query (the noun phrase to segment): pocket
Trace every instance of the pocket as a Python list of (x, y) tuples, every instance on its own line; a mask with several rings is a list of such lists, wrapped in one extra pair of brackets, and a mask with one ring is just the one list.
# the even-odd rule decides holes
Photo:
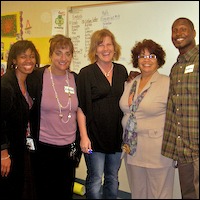
[(163, 129), (159, 128), (161, 129), (153, 129), (149, 130), (149, 137), (152, 138), (157, 138), (162, 137), (163, 133)]

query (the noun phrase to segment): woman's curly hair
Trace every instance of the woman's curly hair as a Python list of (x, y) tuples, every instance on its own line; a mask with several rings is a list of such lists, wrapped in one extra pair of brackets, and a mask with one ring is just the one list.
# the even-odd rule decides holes
[(150, 53), (151, 54), (155, 54), (157, 59), (158, 64), (158, 68), (159, 68), (164, 65), (165, 61), (166, 54), (162, 47), (158, 44), (152, 40), (150, 39), (144, 39), (144, 40), (140, 42), (136, 42), (135, 46), (132, 48), (131, 53), (131, 61), (133, 65), (134, 68), (138, 68), (138, 56), (147, 49)]

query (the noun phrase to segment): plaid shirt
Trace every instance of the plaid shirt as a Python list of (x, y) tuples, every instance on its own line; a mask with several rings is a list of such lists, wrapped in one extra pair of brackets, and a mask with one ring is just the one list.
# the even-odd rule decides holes
[(199, 93), (199, 45), (183, 55), (179, 55), (177, 61), (173, 66), (170, 73), (170, 87), (167, 106), (166, 119), (163, 140), (162, 149), (161, 153), (165, 156), (173, 159), (178, 160), (183, 163), (191, 162), (199, 158)]

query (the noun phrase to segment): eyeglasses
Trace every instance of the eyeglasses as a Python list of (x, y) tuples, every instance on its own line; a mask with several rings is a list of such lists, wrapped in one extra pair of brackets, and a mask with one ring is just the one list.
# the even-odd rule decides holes
[(142, 58), (145, 59), (143, 58), (155, 59), (156, 57), (156, 55), (155, 54), (152, 54), (148, 55), (138, 55), (138, 59)]

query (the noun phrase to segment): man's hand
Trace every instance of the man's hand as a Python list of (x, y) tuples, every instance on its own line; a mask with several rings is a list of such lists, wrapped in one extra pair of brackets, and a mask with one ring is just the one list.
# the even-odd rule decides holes
[(140, 74), (140, 72), (136, 71), (130, 71), (128, 78), (127, 77), (127, 82), (129, 82), (135, 78), (136, 76)]

